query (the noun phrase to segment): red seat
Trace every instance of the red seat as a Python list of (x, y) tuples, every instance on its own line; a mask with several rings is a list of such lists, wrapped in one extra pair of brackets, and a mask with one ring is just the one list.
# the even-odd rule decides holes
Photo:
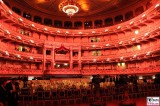
[(76, 98), (75, 101), (76, 104), (78, 104), (82, 103), (82, 98)]
[(74, 98), (72, 99), (68, 99), (68, 104), (71, 105), (75, 104), (75, 99)]
[(53, 106), (59, 106), (60, 105), (60, 101), (58, 100), (52, 100), (52, 102)]
[(54, 103), (50, 100), (45, 100), (44, 102), (44, 106), (52, 106), (55, 105), (51, 103)]
[(63, 90), (58, 92), (60, 94), (58, 95), (60, 99), (66, 98), (65, 90), (64, 92)]
[(37, 102), (38, 106), (45, 106), (44, 103), (44, 101), (42, 100), (38, 100)]
[(68, 100), (66, 99), (61, 99), (60, 101), (60, 105), (67, 105), (68, 104)]
[(52, 99), (58, 99), (58, 92), (56, 91), (51, 91), (51, 95)]
[(35, 94), (37, 94), (37, 98), (38, 100), (42, 100), (43, 98), (43, 91), (39, 91)]
[(46, 100), (50, 99), (51, 95), (50, 97), (50, 91), (44, 91), (44, 98), (45, 100), (48, 99)]

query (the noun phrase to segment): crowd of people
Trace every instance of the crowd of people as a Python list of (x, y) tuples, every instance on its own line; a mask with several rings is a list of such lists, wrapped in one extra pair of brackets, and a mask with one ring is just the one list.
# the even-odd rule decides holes
[(4, 80), (6, 79), (0, 79), (0, 103), (4, 104), (2, 105), (5, 106), (18, 106), (18, 95), (22, 93), (20, 92), (22, 88), (26, 88), (31, 91), (29, 93), (34, 95), (37, 91), (52, 91), (71, 90), (77, 90), (88, 89), (92, 88), (92, 84), (95, 83), (97, 83), (93, 85), (95, 85), (98, 83), (100, 88), (104, 88), (105, 89), (109, 87), (113, 87), (118, 88), (122, 87), (125, 85), (129, 86), (130, 85), (134, 85), (138, 90), (138, 85), (151, 84), (160, 84), (159, 82), (160, 76), (158, 73), (153, 81), (153, 79), (138, 79), (137, 76), (131, 75), (132, 76), (122, 75), (114, 77), (106, 76), (102, 78), (100, 77), (93, 77), (93, 79), (86, 77), (88, 78), (51, 78), (47, 80), (43, 79), (39, 80), (41, 79), (28, 80), (27, 77), (16, 79), (15, 78)]

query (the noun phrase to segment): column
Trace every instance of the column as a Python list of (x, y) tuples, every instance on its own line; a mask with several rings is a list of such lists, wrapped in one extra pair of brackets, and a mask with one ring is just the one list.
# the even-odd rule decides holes
[(125, 14), (123, 14), (122, 17), (123, 18), (121, 22), (125, 21), (126, 19), (125, 18)]
[(134, 10), (132, 11), (133, 13), (133, 17), (136, 17), (136, 14)]
[(72, 23), (72, 28), (75, 28), (74, 23), (76, 21), (71, 21)]
[(62, 27), (64, 27), (64, 21), (62, 21)]
[(52, 26), (54, 26), (54, 20), (52, 20)]
[(73, 52), (73, 48), (71, 46), (70, 51), (70, 70), (74, 69), (73, 68), (73, 58), (72, 54)]
[(136, 61), (135, 66), (137, 69), (138, 67), (138, 65)]
[(92, 26), (90, 27), (95, 28), (95, 22), (96, 21), (92, 20)]
[(85, 29), (85, 25), (83, 24), (85, 24), (83, 20), (82, 23), (82, 29)]
[(116, 22), (115, 21), (115, 17), (112, 17), (113, 23), (114, 26)]
[(79, 47), (78, 58), (78, 67), (81, 71), (82, 66), (81, 59), (81, 46)]
[(146, 10), (146, 5), (144, 3), (143, 8), (145, 12)]
[(105, 26), (105, 19), (102, 19), (102, 26)]
[(46, 47), (44, 45), (43, 50), (43, 66), (42, 71), (45, 71), (46, 69)]
[(52, 52), (51, 53), (52, 59), (51, 68), (54, 69), (55, 59), (55, 50), (54, 52), (55, 47), (52, 47)]

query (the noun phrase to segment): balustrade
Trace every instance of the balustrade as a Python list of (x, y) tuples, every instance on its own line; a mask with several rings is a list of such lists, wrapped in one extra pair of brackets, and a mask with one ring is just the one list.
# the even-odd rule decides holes
[(0, 73), (1, 75), (5, 74), (10, 75), (18, 75), (16, 74), (25, 75), (58, 75), (63, 74), (61, 75), (67, 74), (72, 75), (70, 74), (77, 75), (98, 75), (96, 74), (104, 75), (109, 74), (107, 75), (111, 75), (115, 74), (113, 75), (124, 74), (142, 74), (147, 73), (145, 74), (151, 73), (155, 73), (159, 72), (160, 66), (156, 66), (158, 67), (154, 67), (138, 68), (122, 69), (121, 70), (111, 69), (93, 69), (87, 70), (89, 69), (78, 70), (77, 68), (77, 70), (61, 69), (53, 69), (42, 71), (43, 70), (29, 69), (13, 68), (9, 68), (5, 67), (5, 68), (0, 67)]

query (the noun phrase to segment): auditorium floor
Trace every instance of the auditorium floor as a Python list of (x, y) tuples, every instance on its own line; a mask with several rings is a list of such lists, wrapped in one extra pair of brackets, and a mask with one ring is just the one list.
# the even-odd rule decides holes
[[(43, 101), (39, 101), (38, 105), (37, 102), (33, 101), (32, 102), (26, 101), (24, 102), (19, 102), (19, 105), (18, 106), (47, 106), (47, 105), (44, 105), (43, 105)], [(136, 103), (136, 106), (146, 106), (146, 98), (145, 97), (143, 98), (139, 98), (130, 100), (133, 101), (128, 103)], [(117, 101), (113, 100), (115, 101), (106, 102), (106, 106), (119, 106), (119, 104), (123, 101)], [(88, 103), (84, 103), (82, 104), (67, 105), (64, 106), (68, 106), (103, 106), (98, 103), (93, 105), (91, 105)], [(54, 103), (53, 106), (56, 106)], [(124, 106), (128, 106), (130, 105), (126, 105)], [(31, 104), (31, 105), (28, 104), (32, 103)], [(50, 106), (52, 105), (48, 105), (48, 106)]]
[[(138, 99), (133, 99), (134, 102), (136, 102), (136, 106), (146, 106), (146, 98), (136, 98)], [(108, 102), (107, 101), (106, 106), (119, 106), (120, 101), (114, 101), (110, 102)], [(89, 104), (75, 104), (77, 105), (72, 105), (73, 106), (89, 106)], [(71, 106), (71, 105), (70, 105), (70, 106)]]

